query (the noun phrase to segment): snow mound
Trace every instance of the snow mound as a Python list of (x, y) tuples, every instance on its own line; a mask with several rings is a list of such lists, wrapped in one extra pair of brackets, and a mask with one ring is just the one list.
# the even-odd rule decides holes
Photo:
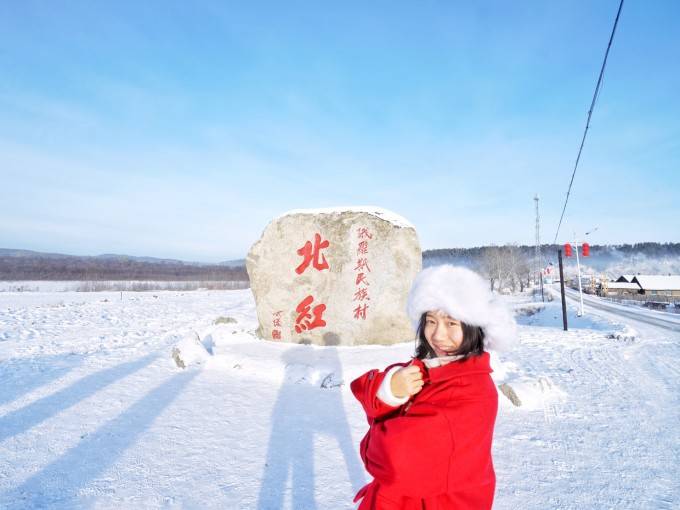
[(606, 336), (607, 338), (614, 339), (620, 341), (624, 343), (631, 343), (635, 342), (639, 335), (637, 331), (628, 325), (625, 325), (624, 328), (618, 331), (615, 331)]
[(172, 357), (179, 368), (185, 368), (191, 365), (199, 365), (206, 362), (212, 356), (201, 341), (199, 335), (193, 330), (172, 348)]
[(344, 383), (341, 376), (328, 367), (322, 365), (316, 366), (304, 364), (291, 363), (285, 366), (285, 373), (284, 380), (289, 383), (302, 384), (307, 384), (321, 388), (328, 389), (342, 386)]
[(527, 303), (523, 303), (515, 304), (512, 308), (515, 315), (524, 316), (531, 316), (541, 311), (545, 308), (545, 303), (541, 302), (533, 302)]

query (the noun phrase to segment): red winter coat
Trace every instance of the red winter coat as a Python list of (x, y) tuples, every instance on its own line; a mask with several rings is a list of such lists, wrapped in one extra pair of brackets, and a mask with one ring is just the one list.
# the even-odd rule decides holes
[(397, 365), (405, 366), (409, 363), (393, 364), (384, 371), (372, 370), (351, 382), (351, 390), (366, 412), (370, 428), (360, 445), (360, 454), (367, 470), (375, 479), (359, 491), (353, 501), (363, 498), (358, 510), (416, 510), (482, 510), (491, 508), (495, 489), (495, 477), (491, 454), (492, 438), (498, 403), (498, 393), (490, 375), (489, 353), (485, 353), (428, 370), (419, 358), (412, 361), (421, 368), (425, 383), (423, 389), (403, 406), (393, 407), (381, 401), (376, 394), (388, 370)]

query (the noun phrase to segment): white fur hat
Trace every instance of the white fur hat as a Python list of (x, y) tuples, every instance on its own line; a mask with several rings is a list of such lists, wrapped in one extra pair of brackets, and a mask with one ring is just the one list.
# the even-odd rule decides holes
[(426, 268), (416, 276), (408, 296), (407, 313), (415, 329), (417, 329), (422, 314), (428, 311), (441, 310), (454, 318), (462, 321), (469, 325), (480, 326), (485, 334), (484, 344), (485, 350), (505, 351), (511, 348), (516, 340), (516, 324), (512, 315), (494, 296), (490, 290), (488, 282), (472, 270), (447, 264)]

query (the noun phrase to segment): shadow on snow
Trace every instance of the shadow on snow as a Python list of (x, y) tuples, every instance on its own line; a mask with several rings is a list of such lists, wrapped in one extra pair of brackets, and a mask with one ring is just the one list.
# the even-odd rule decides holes
[(105, 387), (149, 365), (156, 355), (148, 355), (137, 360), (120, 364), (86, 376), (74, 382), (69, 386), (12, 412), (8, 413), (0, 418), (0, 442), (23, 432), (37, 425), (55, 415), (71, 407), (84, 399), (89, 397)]
[[(22, 508), (44, 507), (48, 508), (60, 505), (67, 507), (77, 499), (79, 490), (114, 463), (139, 437), (200, 371), (192, 370), (174, 375), (139, 400), (124, 412), (101, 427), (63, 455), (26, 481), (20, 486), (4, 494), (1, 499), (7, 504)], [(149, 361), (147, 357), (137, 366), (141, 367)]]
[[(316, 509), (314, 474), (314, 442), (316, 433), (334, 437), (342, 453), (352, 486), (355, 492), (365, 484), (364, 470), (353, 441), (343, 405), (341, 392), (331, 384), (327, 389), (321, 389), (321, 380), (315, 380), (314, 373), (315, 365), (323, 366), (323, 373), (333, 373), (333, 380), (339, 383), (342, 379), (342, 369), (336, 348), (314, 349), (306, 346), (289, 349), (282, 358), (286, 363), (286, 375), (271, 416), (271, 430), (265, 467), (258, 502), (258, 510), (282, 509), (286, 492), (292, 499), (291, 508), (298, 510)], [(338, 345), (330, 336), (326, 345)]]
[(56, 355), (51, 356), (9, 359), (0, 365), (0, 380), (3, 384), (0, 388), (0, 405), (13, 402), (26, 394), (62, 377), (82, 362), (82, 356), (72, 355)]

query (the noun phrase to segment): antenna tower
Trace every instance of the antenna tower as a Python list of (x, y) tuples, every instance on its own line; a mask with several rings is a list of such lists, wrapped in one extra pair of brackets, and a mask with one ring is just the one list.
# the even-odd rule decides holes
[(539, 196), (537, 193), (534, 198), (535, 204), (535, 258), (534, 262), (535, 272), (535, 277), (541, 280), (541, 258), (540, 235), (540, 228), (539, 205)]

